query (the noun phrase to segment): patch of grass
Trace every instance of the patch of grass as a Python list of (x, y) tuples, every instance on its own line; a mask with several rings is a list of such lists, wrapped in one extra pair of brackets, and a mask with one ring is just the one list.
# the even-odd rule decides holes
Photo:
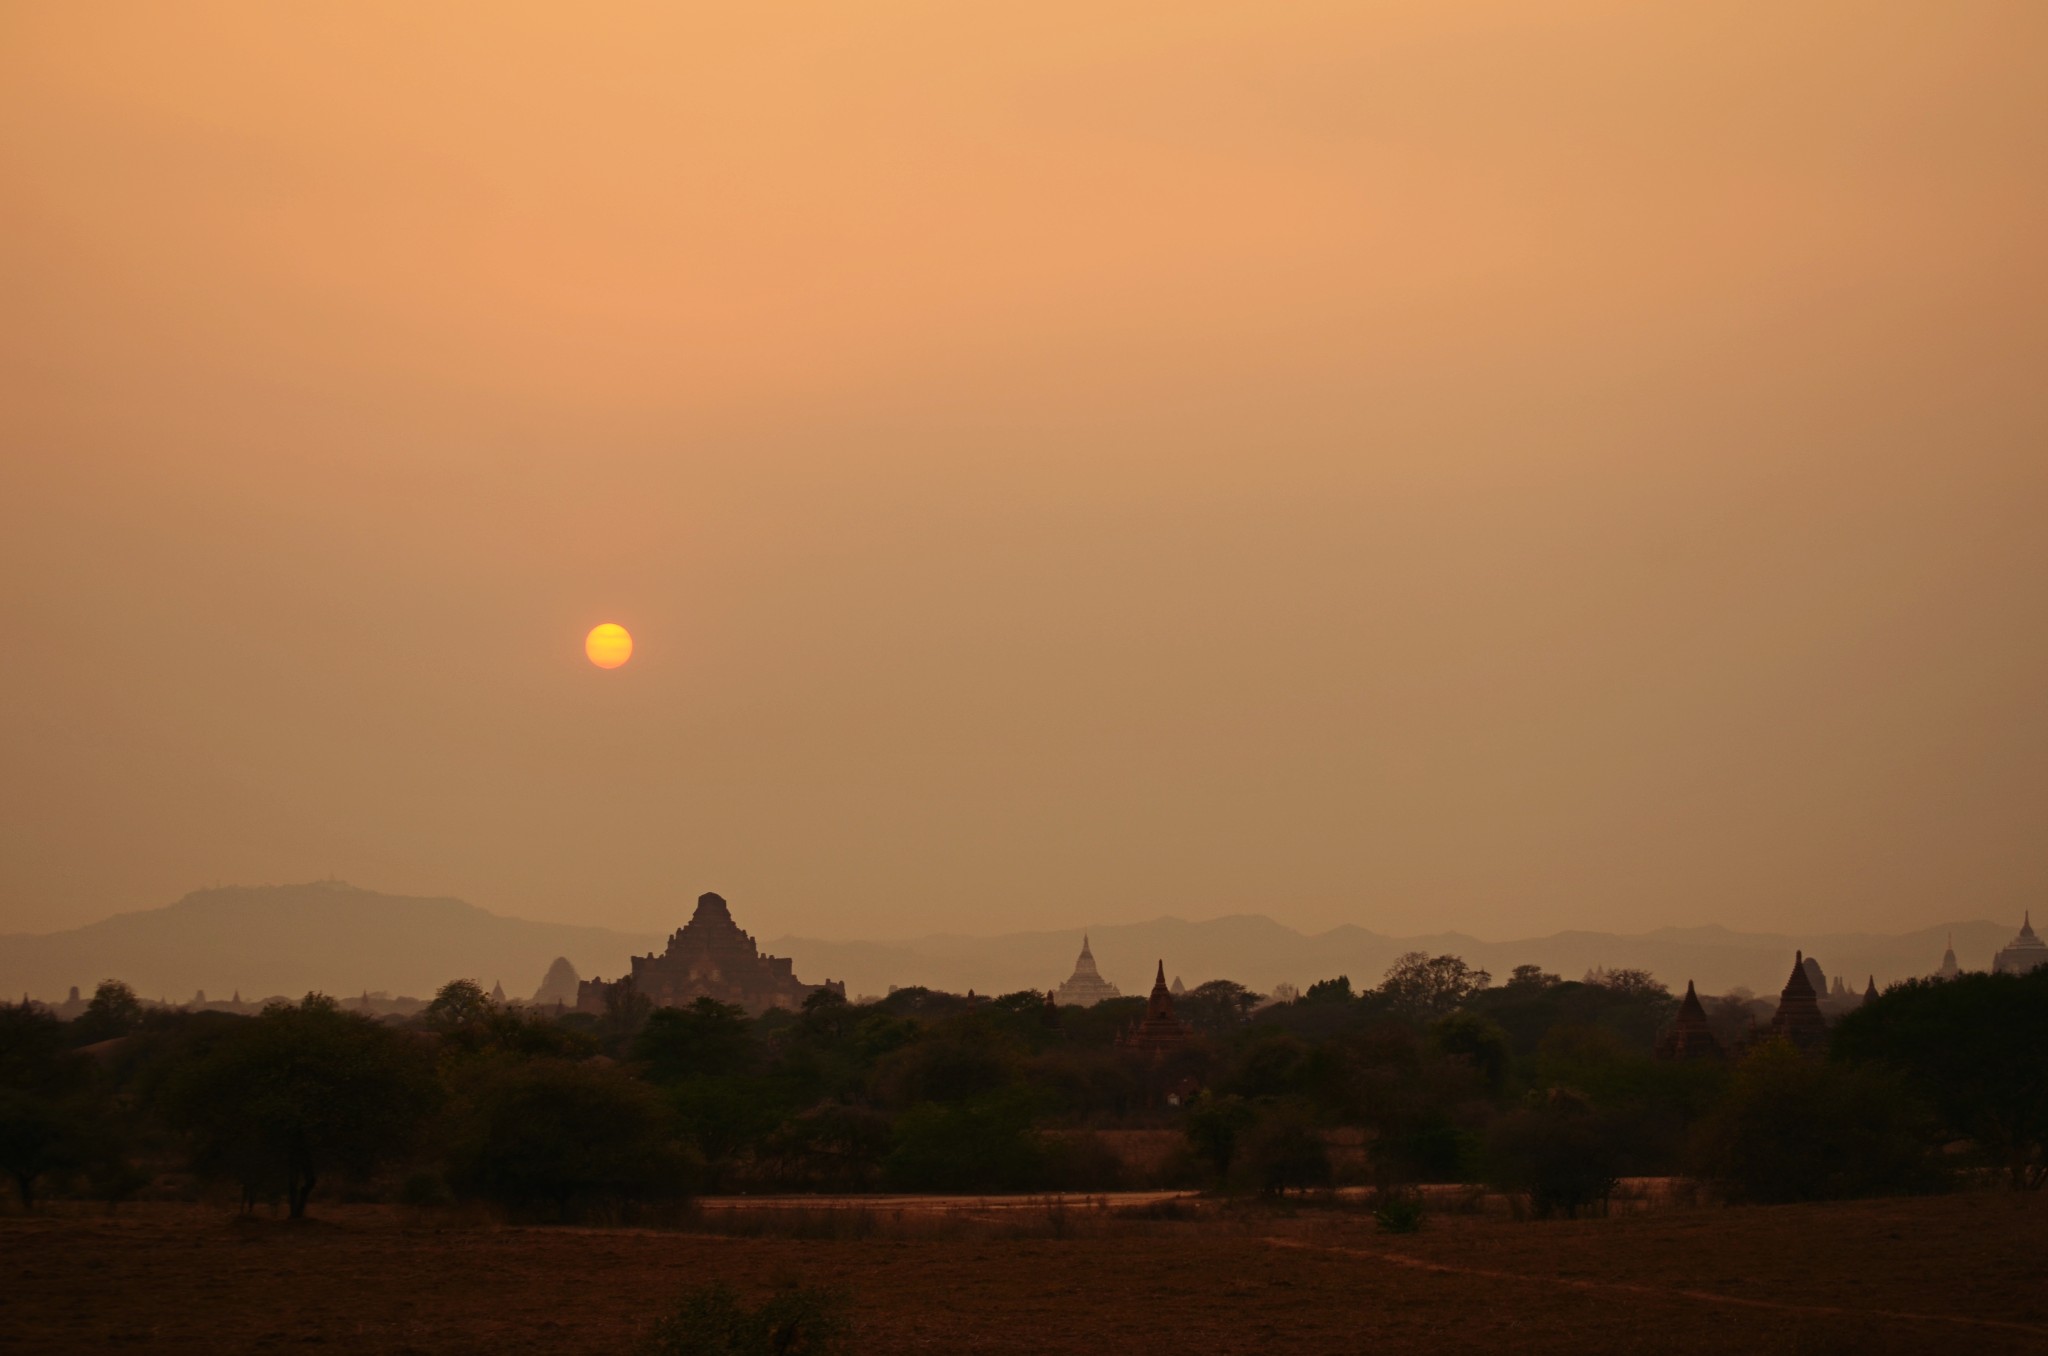
[(719, 1283), (688, 1290), (674, 1313), (658, 1322), (641, 1350), (645, 1356), (843, 1356), (852, 1349), (852, 1324), (847, 1315), (848, 1298), (840, 1291), (792, 1286), (779, 1289), (761, 1304), (750, 1308), (731, 1287)]

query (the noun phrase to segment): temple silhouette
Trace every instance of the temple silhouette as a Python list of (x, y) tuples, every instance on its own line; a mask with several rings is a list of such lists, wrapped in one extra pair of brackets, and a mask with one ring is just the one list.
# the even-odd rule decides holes
[(792, 959), (761, 954), (754, 938), (735, 923), (725, 900), (715, 892), (700, 895), (690, 922), (671, 935), (665, 953), (631, 957), (631, 973), (614, 982), (594, 978), (577, 984), (577, 1010), (602, 1014), (617, 985), (627, 983), (658, 1007), (684, 1007), (703, 997), (739, 1007), (755, 1017), (775, 1008), (798, 1010), (813, 993), (830, 992), (844, 998), (844, 983), (828, 980), (819, 985), (804, 984), (794, 976)]

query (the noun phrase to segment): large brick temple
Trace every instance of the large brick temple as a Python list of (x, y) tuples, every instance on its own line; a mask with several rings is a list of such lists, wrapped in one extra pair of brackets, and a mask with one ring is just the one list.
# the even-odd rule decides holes
[[(826, 990), (844, 997), (844, 983), (829, 980), (819, 985), (804, 984), (794, 977), (791, 958), (762, 955), (753, 937), (741, 930), (732, 917), (726, 901), (716, 893), (701, 894), (691, 921), (670, 936), (665, 953), (631, 957), (630, 982), (658, 1007), (683, 1007), (705, 997), (743, 1008), (754, 1017), (776, 1008), (799, 1010), (811, 994)], [(578, 984), (577, 1010), (602, 1014), (616, 982), (594, 979)]]

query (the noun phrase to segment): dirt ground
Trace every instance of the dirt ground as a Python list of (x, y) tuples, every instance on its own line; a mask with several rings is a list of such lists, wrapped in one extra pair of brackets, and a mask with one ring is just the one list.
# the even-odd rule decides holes
[[(1015, 1211), (945, 1223), (871, 1216), (861, 1237), (735, 1236), (695, 1232), (504, 1227), (366, 1207), (333, 1207), (300, 1226), (186, 1206), (125, 1207), (119, 1216), (67, 1212), (0, 1219), (0, 1349), (48, 1353), (113, 1351), (228, 1352), (329, 1348), (354, 1352), (627, 1353), (683, 1288), (716, 1279), (756, 1293), (794, 1280), (848, 1291), (864, 1351), (1053, 1353), (1588, 1352), (2048, 1352), (2048, 1199), (1984, 1195), (1775, 1208), (1678, 1208), (1599, 1221), (1519, 1223), (1501, 1218), (1434, 1216), (1420, 1235), (1389, 1236), (1357, 1209), (1228, 1209), (1185, 1220), (1134, 1220), (1091, 1210)], [(764, 1229), (829, 1230), (762, 1221)]]

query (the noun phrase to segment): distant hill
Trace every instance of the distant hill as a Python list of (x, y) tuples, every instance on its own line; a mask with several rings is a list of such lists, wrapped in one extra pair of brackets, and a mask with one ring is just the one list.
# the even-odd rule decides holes
[[(101, 978), (123, 978), (147, 998), (186, 1002), (201, 988), (212, 998), (375, 991), (426, 997), (450, 978), (468, 977), (520, 997), (534, 993), (558, 956), (584, 975), (617, 976), (631, 955), (660, 948), (659, 937), (499, 916), (456, 899), (392, 896), (332, 881), (202, 890), (160, 909), (118, 915), (85, 927), (49, 934), (0, 936), (0, 994), (61, 1000), (73, 984), (88, 992)], [(1351, 925), (1309, 935), (1257, 914), (1193, 922), (1171, 917), (1087, 928), (1102, 975), (1131, 995), (1148, 991), (1156, 962), (1191, 986), (1212, 978), (1231, 978), (1261, 991), (1347, 973), (1357, 988), (1373, 985), (1403, 951), (1452, 952), (1504, 979), (1515, 964), (1532, 963), (1573, 979), (1595, 966), (1646, 968), (1677, 990), (1690, 978), (1708, 993), (1743, 985), (1767, 996), (1783, 986), (1796, 947), (1817, 958), (1827, 975), (1842, 974), (1858, 991), (1871, 973), (1881, 984), (1935, 970), (1951, 924), (1900, 935), (1740, 933), (1716, 926), (1662, 929), (1636, 935), (1573, 931), (1508, 942), (1488, 942), (1453, 932), (1396, 938)], [(892, 984), (995, 993), (1054, 987), (1071, 973), (1082, 928), (982, 936), (939, 934), (889, 943), (785, 937), (762, 943), (764, 951), (792, 957), (801, 980), (844, 979), (850, 995), (881, 994)], [(1964, 968), (1984, 969), (2018, 924), (1979, 921), (1951, 925)]]
[(296, 885), (218, 888), (195, 892), (164, 908), (121, 914), (81, 928), (48, 934), (0, 936), (0, 993), (61, 1000), (73, 984), (88, 993), (101, 978), (125, 979), (145, 998), (184, 1002), (203, 988), (211, 998), (299, 995), (316, 990), (342, 996), (377, 990), (425, 997), (451, 978), (466, 977), (520, 996), (534, 994), (556, 957), (566, 957), (584, 974), (616, 975), (631, 954), (654, 948), (657, 939), (599, 928), (536, 922), (493, 914), (457, 899), (393, 896), (330, 881)]

